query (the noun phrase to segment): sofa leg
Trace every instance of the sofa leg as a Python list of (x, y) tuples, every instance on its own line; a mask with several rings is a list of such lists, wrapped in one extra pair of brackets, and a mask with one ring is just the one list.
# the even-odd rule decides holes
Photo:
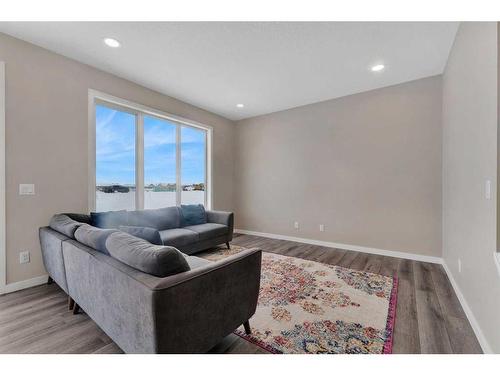
[(75, 302), (69, 295), (68, 298), (68, 308), (69, 310), (73, 310), (74, 308)]
[(230, 249), (230, 243), (228, 242), (226, 242), (227, 249)]
[(251, 330), (250, 326), (249, 321), (244, 322), (243, 324), (245, 331), (246, 334), (249, 335), (251, 334)]
[(74, 315), (78, 314), (80, 309), (79, 305), (75, 302), (74, 301), (73, 314)]
[(47, 285), (49, 285), (53, 284), (54, 281), (53, 280), (50, 276), (48, 278)]

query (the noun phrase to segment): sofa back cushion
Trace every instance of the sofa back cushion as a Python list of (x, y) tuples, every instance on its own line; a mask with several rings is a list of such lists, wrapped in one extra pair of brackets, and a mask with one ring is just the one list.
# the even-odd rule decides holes
[(105, 245), (108, 237), (113, 233), (118, 231), (114, 229), (106, 229), (98, 228), (87, 224), (83, 224), (75, 231), (75, 236), (76, 240), (83, 244), (96, 250), (109, 255)]
[(90, 225), (100, 228), (108, 229), (113, 228), (117, 228), (121, 225), (127, 225), (128, 221), (128, 216), (126, 210), (122, 210), (118, 211), (98, 212), (91, 212), (90, 216), (91, 220), (90, 221)]
[(64, 214), (57, 214), (52, 217), (49, 225), (52, 229), (69, 237), (74, 239), (75, 231), (83, 224), (79, 222), (72, 219), (68, 216)]
[(133, 268), (158, 277), (165, 277), (191, 270), (184, 256), (180, 251), (173, 247), (153, 245), (144, 240), (124, 232), (117, 232), (111, 234), (106, 241), (106, 247), (110, 256)]
[(159, 231), (157, 229), (149, 227), (127, 226), (121, 226), (117, 229), (130, 234), (136, 237), (146, 240), (152, 244), (159, 245), (163, 245), (160, 235)]
[(151, 209), (132, 211), (128, 212), (128, 225), (133, 226), (154, 228), (160, 231), (168, 229), (179, 228), (181, 224), (179, 208), (174, 206), (170, 207), (155, 209)]
[(82, 223), (91, 224), (91, 219), (90, 214), (72, 213), (65, 213), (63, 214), (68, 216), (72, 219), (78, 222)]
[(206, 213), (203, 204), (194, 204), (192, 205), (181, 205), (182, 221), (182, 226), (187, 226), (203, 224), (207, 223)]

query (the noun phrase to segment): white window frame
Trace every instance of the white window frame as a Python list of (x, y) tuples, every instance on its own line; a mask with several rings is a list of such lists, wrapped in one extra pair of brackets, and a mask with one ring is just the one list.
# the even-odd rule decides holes
[(144, 209), (144, 128), (143, 124), (144, 114), (173, 122), (177, 125), (176, 130), (176, 202), (180, 205), (182, 192), (181, 179), (181, 149), (180, 145), (181, 131), (181, 126), (186, 126), (200, 129), (206, 131), (205, 164), (205, 207), (211, 210), (213, 201), (212, 176), (212, 169), (213, 159), (212, 157), (213, 127), (158, 110), (95, 90), (89, 88), (88, 95), (88, 169), (89, 173), (88, 178), (88, 211), (95, 211), (96, 205), (96, 118), (95, 105), (101, 103), (109, 107), (117, 107), (117, 110), (133, 113), (136, 117), (136, 209)]

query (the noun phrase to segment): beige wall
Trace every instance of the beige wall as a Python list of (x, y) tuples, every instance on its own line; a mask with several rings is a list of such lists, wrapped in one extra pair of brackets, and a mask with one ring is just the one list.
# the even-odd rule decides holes
[[(497, 25), (497, 83), (497, 187), (500, 186), (500, 147), (498, 147), (500, 144), (500, 21)], [(500, 189), (497, 188), (497, 209), (496, 218), (497, 222), (496, 235), (496, 248), (500, 257)]]
[[(33, 278), (44, 273), (38, 241), (37, 227), (47, 224), (52, 214), (66, 211), (83, 212), (87, 210), (88, 193), (87, 106), (88, 89), (91, 88), (199, 122), (214, 126), (214, 208), (233, 210), (233, 149), (234, 125), (231, 121), (111, 75), (0, 33), (0, 61), (6, 61), (6, 97), (7, 249), (7, 283)], [(31, 197), (18, 195), (18, 183), (35, 183), (36, 195)], [(32, 258), (29, 264), (19, 265), (19, 252), (23, 250), (30, 250)]]
[[(497, 23), (461, 23), (448, 61), (443, 80), (443, 253), (444, 259), (466, 300), (486, 341), (486, 347), (496, 352), (500, 352), (500, 273), (497, 269), (493, 257), (496, 247), (496, 193), (497, 153)], [(485, 199), (485, 182), (488, 178), (493, 182), (492, 200)], [(462, 261), (462, 273), (458, 269), (458, 259)]]
[[(436, 256), (441, 256), (441, 77), (438, 76), (266, 115), (238, 122), (236, 140), (237, 158), (235, 174), (236, 212), (237, 228), (382, 249)], [(294, 221), (299, 221), (301, 227), (298, 231), (293, 228)], [(325, 232), (319, 232), (319, 224), (325, 224)]]

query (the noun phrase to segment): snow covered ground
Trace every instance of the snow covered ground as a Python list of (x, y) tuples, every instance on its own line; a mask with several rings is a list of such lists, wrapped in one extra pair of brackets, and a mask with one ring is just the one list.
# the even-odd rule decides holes
[[(96, 193), (96, 211), (110, 211), (127, 209), (125, 210), (135, 210), (135, 190), (127, 193), (105, 193), (98, 191)], [(176, 205), (176, 192), (157, 192), (145, 191), (145, 209), (167, 207)], [(205, 191), (182, 191), (182, 204), (204, 204)]]

